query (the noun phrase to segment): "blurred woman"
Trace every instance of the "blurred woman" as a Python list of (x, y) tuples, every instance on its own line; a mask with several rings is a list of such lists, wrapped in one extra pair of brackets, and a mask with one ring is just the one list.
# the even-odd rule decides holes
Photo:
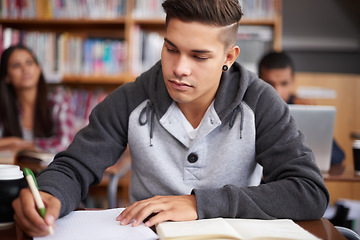
[(73, 119), (73, 111), (71, 107), (71, 98), (60, 94), (48, 94), (47, 87), (40, 65), (31, 50), (21, 45), (16, 45), (8, 48), (2, 53), (0, 65), (0, 150), (6, 150), (17, 151), (21, 149), (31, 149), (54, 153), (64, 150), (71, 142), (74, 134)]

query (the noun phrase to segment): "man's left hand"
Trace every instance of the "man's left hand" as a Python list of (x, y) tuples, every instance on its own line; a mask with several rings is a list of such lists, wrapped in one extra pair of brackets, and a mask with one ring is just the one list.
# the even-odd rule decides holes
[(186, 221), (195, 220), (198, 218), (196, 208), (196, 200), (195, 195), (183, 195), (181, 196), (155, 196), (151, 198), (133, 203), (120, 214), (116, 219), (122, 225), (126, 225), (132, 222), (132, 226), (136, 226), (140, 225), (143, 221), (151, 215), (156, 214), (145, 222), (145, 226), (150, 227), (164, 221), (170, 220), (175, 221)]

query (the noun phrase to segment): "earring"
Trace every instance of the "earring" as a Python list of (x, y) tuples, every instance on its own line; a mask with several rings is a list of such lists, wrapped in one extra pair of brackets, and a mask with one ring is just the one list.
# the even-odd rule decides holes
[(222, 70), (223, 72), (224, 70), (224, 72), (228, 70), (228, 66), (227, 65), (223, 65)]

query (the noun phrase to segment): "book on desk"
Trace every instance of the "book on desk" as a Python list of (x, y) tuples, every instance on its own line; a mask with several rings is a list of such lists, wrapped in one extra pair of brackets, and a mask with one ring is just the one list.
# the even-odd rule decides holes
[(17, 152), (16, 152), (14, 156), (16, 164), (17, 163), (36, 163), (41, 165), (42, 166), (46, 166), (48, 165), (53, 161), (55, 154), (44, 152), (33, 150), (21, 150)]
[(24, 149), (22, 150), (15, 151), (7, 150), (0, 150), (0, 164), (16, 164), (21, 165), (22, 163), (27, 164), (37, 164), (40, 166), (46, 166), (52, 162), (54, 158), (55, 154), (40, 151), (36, 150)]
[(157, 225), (156, 229), (160, 240), (179, 240), (192, 239), (196, 240), (201, 239), (246, 239), (251, 240), (255, 239), (259, 240), (264, 239), (312, 240), (316, 240), (320, 239), (306, 231), (290, 219), (265, 220), (253, 219), (236, 219), (215, 218), (211, 219), (206, 219), (183, 222), (164, 222)]

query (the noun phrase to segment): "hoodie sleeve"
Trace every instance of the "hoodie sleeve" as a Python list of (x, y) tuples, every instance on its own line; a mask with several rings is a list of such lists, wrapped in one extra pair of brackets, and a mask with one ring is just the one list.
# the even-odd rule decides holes
[(244, 99), (254, 111), (256, 124), (256, 160), (263, 168), (263, 183), (258, 186), (247, 187), (243, 188), (230, 185), (217, 189), (194, 189), (193, 193), (196, 195), (198, 218), (224, 217), (235, 218), (257, 218), (264, 219), (287, 218), (295, 220), (308, 220), (322, 218), (329, 201), (329, 196), (321, 173), (315, 162), (314, 156), (311, 150), (305, 143), (304, 135), (298, 131), (295, 123), (290, 114), (287, 106), (271, 87), (261, 81), (254, 81), (248, 89)]
[(79, 206), (80, 201), (84, 199), (87, 195), (89, 187), (100, 182), (106, 168), (115, 164), (128, 145), (128, 134), (129, 116), (136, 107), (148, 97), (146, 90), (149, 84), (149, 80), (153, 75), (157, 76), (161, 68), (160, 61), (156, 66), (145, 73), (135, 81), (123, 85), (115, 90), (93, 109), (90, 115), (88, 125), (77, 133), (73, 141), (66, 150), (57, 154), (53, 162), (43, 171), (37, 177), (39, 189), (49, 193), (58, 198), (61, 203), (61, 208), (60, 217), (63, 217)]
[(97, 105), (92, 112), (89, 119), (89, 125), (79, 131), (66, 151), (61, 152), (56, 155), (54, 161), (43, 171), (39, 174), (37, 178), (40, 190), (47, 192), (58, 198), (61, 203), (61, 208), (60, 217), (66, 215), (70, 212), (78, 207), (81, 200), (87, 196), (89, 186), (95, 185), (101, 181), (105, 169), (115, 163), (127, 146), (127, 122), (128, 116), (123, 89), (118, 89), (107, 97), (104, 101)]

